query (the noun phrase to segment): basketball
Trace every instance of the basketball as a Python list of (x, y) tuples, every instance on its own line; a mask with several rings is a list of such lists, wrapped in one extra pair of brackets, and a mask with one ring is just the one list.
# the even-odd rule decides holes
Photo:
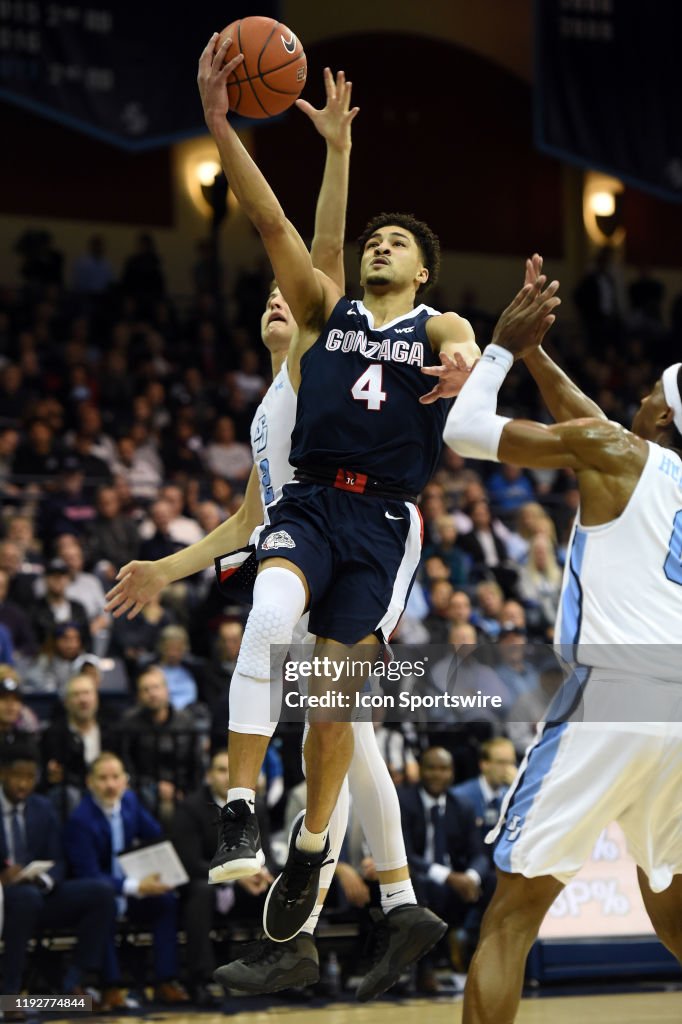
[(233, 22), (221, 32), (219, 42), (232, 37), (232, 43), (226, 52), (226, 62), (242, 52), (245, 59), (229, 77), (227, 82), (230, 110), (250, 118), (267, 118), (281, 113), (293, 104), (300, 94), (306, 81), (307, 61), (301, 42), (289, 28), (273, 19), (260, 16), (251, 16)]

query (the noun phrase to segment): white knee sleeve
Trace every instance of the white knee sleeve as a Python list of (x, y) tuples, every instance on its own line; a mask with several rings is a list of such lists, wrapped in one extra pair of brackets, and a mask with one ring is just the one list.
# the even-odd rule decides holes
[(376, 742), (374, 730), (371, 722), (354, 722), (353, 726), (354, 738), (354, 753), (347, 776), (354, 809), (358, 816), (377, 870), (386, 872), (407, 865), (407, 859), (401, 823), (400, 808), (396, 789)]
[(238, 658), (237, 667), (242, 674), (257, 679), (271, 679), (271, 646), (282, 646), (281, 659), (283, 665), (286, 650), (291, 642), (294, 627), (302, 616), (305, 605), (305, 588), (296, 574), (281, 567), (271, 567), (258, 574), (254, 588), (252, 609), (248, 618)]
[[(279, 708), (281, 700), (281, 671), (294, 627), (302, 615), (305, 605), (305, 588), (296, 574), (282, 567), (271, 567), (258, 574), (254, 588), (254, 602), (244, 633), (235, 671), (230, 686), (230, 731), (271, 736), (277, 723), (271, 721), (271, 706)], [(280, 648), (275, 652), (271, 652), (271, 647)], [(271, 687), (280, 687), (276, 693)]]

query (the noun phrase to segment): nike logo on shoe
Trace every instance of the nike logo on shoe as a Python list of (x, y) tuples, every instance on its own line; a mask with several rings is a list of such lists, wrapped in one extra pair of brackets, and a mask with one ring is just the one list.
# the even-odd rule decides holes
[(396, 520), (403, 520), (403, 518), (404, 517), (391, 515), (388, 511), (385, 512), (385, 516), (387, 519)]

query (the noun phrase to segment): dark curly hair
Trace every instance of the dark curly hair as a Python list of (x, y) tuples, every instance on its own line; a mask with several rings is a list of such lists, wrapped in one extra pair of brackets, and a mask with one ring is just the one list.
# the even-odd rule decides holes
[(377, 230), (388, 225), (395, 225), (409, 231), (415, 238), (420, 250), (423, 259), (424, 265), (429, 271), (429, 277), (426, 283), (420, 284), (417, 290), (417, 295), (436, 284), (438, 278), (440, 266), (440, 243), (438, 238), (425, 222), (417, 220), (412, 214), (398, 213), (382, 213), (370, 220), (358, 240), (359, 257), (361, 258), (367, 242)]

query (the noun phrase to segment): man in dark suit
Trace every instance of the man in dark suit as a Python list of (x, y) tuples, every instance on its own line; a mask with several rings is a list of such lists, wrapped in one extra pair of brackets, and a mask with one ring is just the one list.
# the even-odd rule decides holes
[(42, 757), (45, 768), (45, 782), (49, 788), (48, 793), (58, 807), (71, 811), (79, 801), (85, 788), (87, 768), (103, 750), (111, 749), (111, 731), (99, 720), (98, 713), (99, 702), (97, 684), (91, 674), (77, 674), (67, 681), (62, 707), (42, 736)]
[[(0, 791), (0, 875), (5, 905), (3, 991), (8, 994), (20, 992), (28, 941), (44, 927), (74, 927), (78, 939), (73, 961), (63, 980), (63, 992), (78, 992), (87, 971), (102, 971), (105, 960), (107, 938), (115, 918), (115, 899), (111, 885), (100, 880), (64, 880), (65, 864), (61, 840), (61, 827), (53, 806), (47, 799), (33, 793), (39, 774), (38, 751), (25, 741), (19, 741), (3, 751), (2, 780)], [(40, 860), (54, 862), (49, 870), (29, 880), (20, 878), (21, 868)], [(108, 988), (112, 980), (104, 974), (102, 980)]]
[(399, 796), (408, 863), (418, 900), (448, 922), (457, 931), (459, 942), (473, 949), (476, 935), (470, 934), (469, 920), (471, 912), (481, 900), (484, 885), (490, 874), (490, 866), (471, 806), (460, 801), (449, 792), (454, 778), (452, 755), (442, 747), (431, 747), (424, 752), (420, 760), (420, 781), (417, 786), (399, 788)]
[[(69, 865), (75, 877), (106, 880), (116, 893), (120, 912), (124, 911), (129, 920), (150, 925), (153, 934), (156, 998), (163, 1003), (172, 1004), (189, 1001), (187, 994), (177, 980), (177, 901), (174, 893), (154, 873), (138, 881), (124, 876), (116, 856), (139, 842), (158, 840), (161, 836), (161, 826), (144, 808), (134, 793), (127, 788), (128, 781), (123, 764), (115, 754), (103, 751), (90, 766), (87, 778), (88, 791), (67, 821), (65, 837), (66, 853)], [(108, 969), (117, 979), (119, 975), (112, 934), (109, 930)]]
[[(191, 880), (181, 893), (183, 922), (187, 935), (187, 966), (194, 1004), (209, 1005), (212, 1000), (208, 987), (216, 966), (210, 931), (215, 915), (224, 922), (226, 914), (234, 910), (238, 916), (260, 917), (264, 896), (273, 878), (266, 866), (253, 876), (238, 879), (235, 884), (213, 885), (208, 884), (208, 873), (217, 840), (218, 809), (224, 805), (228, 784), (228, 750), (220, 750), (213, 755), (204, 785), (178, 805), (170, 830), (170, 837)], [(267, 821), (267, 810), (264, 806), (258, 809), (263, 849), (269, 863), (268, 836), (262, 825)]]
[[(476, 824), (484, 840), (489, 830), (495, 826), (499, 817), (502, 801), (516, 773), (517, 766), (515, 748), (511, 741), (503, 737), (496, 737), (481, 743), (479, 762), (480, 773), (477, 777), (469, 779), (452, 787), (450, 792), (463, 803), (469, 805), (473, 811)], [(488, 846), (487, 849), (492, 871), (492, 847)]]

